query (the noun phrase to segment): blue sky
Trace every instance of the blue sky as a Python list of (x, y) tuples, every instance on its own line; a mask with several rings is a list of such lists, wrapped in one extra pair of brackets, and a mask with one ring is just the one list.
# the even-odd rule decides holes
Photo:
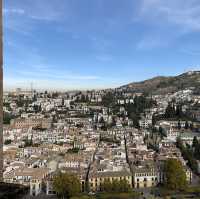
[(83, 89), (116, 87), (130, 82), (143, 80), (158, 75), (176, 75), (188, 70), (200, 70), (200, 0), (103, 0), (4, 0), (4, 83), (5, 89), (9, 89), (18, 87), (29, 88), (32, 81), (34, 89)]

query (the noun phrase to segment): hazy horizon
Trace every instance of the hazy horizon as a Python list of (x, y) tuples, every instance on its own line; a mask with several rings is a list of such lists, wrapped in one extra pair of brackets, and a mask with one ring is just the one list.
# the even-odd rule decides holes
[(184, 1), (178, 0), (168, 0), (167, 2), (162, 0), (141, 0), (137, 1), (131, 0), (124, 1), (88, 0), (83, 1), (71, 0), (33, 0), (6, 0), (4, 3), (3, 16), (4, 14), (4, 86), (5, 90), (14, 89), (18, 87), (25, 89), (29, 89), (32, 82), (34, 89), (51, 90), (80, 90), (114, 88), (128, 83), (140, 81), (157, 76), (172, 76), (177, 75), (189, 70), (200, 70), (200, 49), (199, 45), (200, 39), (199, 35), (200, 31), (200, 2), (197, 0), (188, 0)]

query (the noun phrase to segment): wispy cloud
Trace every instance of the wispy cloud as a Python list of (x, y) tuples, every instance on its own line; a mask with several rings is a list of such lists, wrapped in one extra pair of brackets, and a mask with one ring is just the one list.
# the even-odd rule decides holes
[[(101, 77), (99, 76), (88, 74), (79, 74), (69, 71), (65, 69), (59, 71), (59, 67), (55, 67), (42, 65), (34, 65), (36, 66), (25, 67), (27, 68), (22, 67), (11, 72), (7, 70), (5, 70), (4, 79), (4, 83), (5, 89), (9, 89), (19, 87), (23, 88), (30, 89), (30, 82), (34, 83), (34, 88), (37, 89), (64, 89), (62, 90), (69, 89), (87, 89), (91, 87), (91, 83), (94, 82), (101, 82)], [(94, 84), (93, 87), (97, 86), (98, 88), (98, 85)]]
[(64, 4), (62, 3), (58, 0), (48, 1), (50, 0), (36, 0), (32, 1), (28, 0), (29, 1), (18, 1), (18, 3), (12, 2), (14, 3), (10, 5), (6, 3), (4, 5), (3, 12), (5, 23), (4, 22), (4, 27), (12, 31), (14, 31), (24, 35), (31, 35), (31, 33), (36, 27), (37, 29), (37, 22), (41, 23), (42, 22), (59, 22), (63, 20), (68, 17), (69, 10), (67, 7), (68, 4), (65, 2)]
[(200, 31), (200, 7), (199, 0), (185, 0), (187, 1), (179, 0), (166, 0), (168, 1), (160, 0), (142, 0), (139, 12), (139, 16), (140, 18), (144, 18), (148, 20), (151, 20), (151, 23), (156, 23), (162, 25), (170, 24), (172, 25), (176, 25), (184, 31)]
[(182, 49), (179, 51), (185, 54), (196, 56), (199, 56), (200, 54), (200, 50), (194, 50), (188, 49), (184, 48), (186, 49)]
[(141, 38), (136, 45), (136, 48), (140, 50), (147, 50), (157, 48), (165, 48), (173, 45), (174, 42), (178, 41), (178, 39), (185, 35), (189, 33), (198, 32), (200, 31), (200, 5), (199, 0), (184, 0), (186, 1), (178, 0), (142, 0), (138, 2), (138, 6), (137, 14), (134, 13), (134, 18), (133, 22), (145, 24), (144, 25), (146, 29), (145, 34), (142, 35)]
[(12, 8), (10, 9), (7, 8), (3, 9), (3, 14), (6, 15), (15, 14), (20, 15), (24, 15), (25, 14), (25, 10), (23, 9), (17, 8), (19, 9)]
[(26, 77), (38, 79), (51, 79), (68, 80), (88, 80), (86, 81), (92, 80), (96, 80), (101, 78), (99, 76), (91, 75), (84, 75), (76, 74), (72, 72), (64, 70), (63, 69), (60, 73), (58, 67), (54, 67), (38, 66), (30, 66), (31, 70), (27, 70), (25, 69), (18, 71), (17, 72), (18, 75), (22, 77)]
[(66, 2), (64, 3), (58, 0), (48, 1), (50, 0), (37, 0), (31, 1), (27, 0), (29, 1), (24, 1), (20, 3), (18, 3), (16, 7), (4, 7), (3, 12), (6, 15), (23, 15), (28, 18), (38, 20), (44, 20), (51, 21), (60, 20), (64, 17), (67, 16), (67, 12), (68, 10), (66, 6), (67, 5), (69, 5)]

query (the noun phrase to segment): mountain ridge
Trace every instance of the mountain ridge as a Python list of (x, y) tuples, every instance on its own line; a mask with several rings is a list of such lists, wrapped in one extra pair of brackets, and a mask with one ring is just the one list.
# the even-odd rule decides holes
[(177, 91), (189, 88), (193, 88), (200, 89), (200, 71), (189, 71), (176, 76), (158, 76), (145, 80), (138, 82), (133, 82), (123, 86), (119, 87), (119, 89), (126, 90), (133, 92), (149, 93), (156, 94), (164, 94), (173, 92), (177, 92)]

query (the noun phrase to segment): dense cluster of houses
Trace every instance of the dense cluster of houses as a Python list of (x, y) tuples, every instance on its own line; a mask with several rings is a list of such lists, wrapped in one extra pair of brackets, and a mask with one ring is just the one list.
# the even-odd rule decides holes
[[(141, 93), (134, 94), (120, 91), (120, 96), (116, 100), (117, 106), (120, 106), (120, 114), (115, 114), (111, 107), (106, 107), (103, 103), (104, 95), (111, 90), (81, 92), (55, 93), (44, 92), (40, 93), (34, 92), (24, 92), (19, 89), (17, 91), (4, 94), (4, 113), (10, 117), (10, 122), (4, 124), (4, 181), (10, 183), (16, 183), (30, 186), (30, 194), (34, 196), (40, 194), (43, 190), (47, 194), (55, 194), (52, 184), (53, 177), (60, 171), (76, 173), (80, 180), (83, 192), (86, 191), (97, 192), (102, 190), (102, 186), (105, 180), (126, 180), (132, 189), (156, 186), (164, 181), (163, 163), (169, 158), (173, 158), (177, 159), (181, 162), (186, 173), (188, 182), (192, 182), (193, 173), (182, 156), (180, 151), (176, 146), (176, 140), (178, 137), (182, 140), (184, 144), (192, 145), (195, 136), (200, 141), (200, 96), (193, 95), (192, 89), (185, 90), (170, 94), (164, 95), (152, 95), (151, 98), (156, 101), (156, 106), (146, 109), (140, 114), (139, 125), (140, 128), (135, 128), (124, 107), (125, 104), (134, 104), (134, 96), (141, 96)], [(182, 110), (191, 120), (180, 119), (170, 120), (165, 119), (159, 120), (154, 124), (152, 122), (154, 115), (164, 114), (169, 102), (175, 100), (177, 104), (182, 103)], [(156, 137), (153, 133), (152, 125), (157, 132), (162, 131), (163, 136)], [(107, 124), (109, 128), (103, 128)]]

